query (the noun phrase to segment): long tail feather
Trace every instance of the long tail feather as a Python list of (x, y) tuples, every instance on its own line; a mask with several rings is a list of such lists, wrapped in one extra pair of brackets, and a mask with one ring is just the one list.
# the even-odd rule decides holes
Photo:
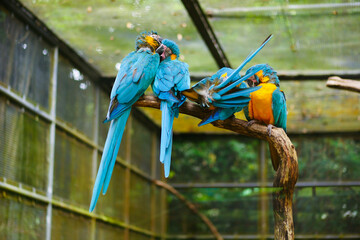
[(263, 69), (264, 68), (259, 68), (261, 69), (256, 69), (252, 71), (251, 71), (247, 74), (242, 77), (238, 80), (226, 87), (222, 89), (217, 93), (220, 95), (222, 95), (229, 91), (238, 85), (242, 82), (255, 74), (259, 71)]
[(223, 87), (227, 85), (234, 77), (238, 75), (238, 74), (247, 63), (252, 60), (252, 59), (268, 42), (272, 37), (272, 33), (271, 35), (269, 35), (258, 49), (245, 59), (242, 63), (227, 79), (217, 86), (215, 86), (215, 89), (218, 89)]
[(236, 107), (240, 108), (241, 106), (241, 108), (246, 106), (248, 105), (248, 101), (247, 103), (229, 103), (221, 102), (223, 103), (215, 102), (214, 105), (215, 107), (224, 108), (231, 108)]
[(241, 97), (250, 97), (250, 93), (251, 93), (261, 88), (261, 86), (256, 86), (258, 87), (246, 88), (242, 89), (232, 93), (224, 95), (222, 95), (220, 100), (224, 100), (236, 98)]
[(165, 176), (167, 179), (168, 175), (169, 177), (171, 160), (172, 144), (172, 140), (173, 132), (172, 130), (174, 117), (175, 115), (174, 111), (169, 107), (167, 102), (165, 101), (161, 101), (162, 121), (161, 137), (160, 156), (160, 160), (164, 165)]
[(127, 109), (122, 116), (112, 121), (109, 129), (102, 156), (101, 161), (93, 189), (93, 193), (89, 210), (91, 213), (95, 207), (102, 188), (103, 188), (103, 194), (105, 194), (107, 190), (111, 177), (112, 172), (116, 161), (116, 157), (120, 146), (122, 137), (125, 127), (128, 118), (131, 110), (131, 108)]
[(218, 101), (218, 103), (233, 104), (249, 104), (247, 103), (251, 100), (250, 99), (249, 97), (245, 97), (243, 98), (233, 99), (221, 101)]

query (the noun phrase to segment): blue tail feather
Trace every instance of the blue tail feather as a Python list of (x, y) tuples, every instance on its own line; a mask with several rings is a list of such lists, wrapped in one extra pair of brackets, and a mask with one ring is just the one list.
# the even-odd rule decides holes
[(217, 103), (232, 104), (236, 105), (237, 104), (241, 105), (246, 104), (248, 104), (250, 100), (250, 98), (240, 98), (238, 99), (234, 99), (222, 101), (218, 101)]
[(272, 35), (270, 35), (262, 44), (258, 49), (245, 59), (242, 63), (227, 79), (217, 86), (216, 85), (215, 89), (218, 89), (223, 87), (230, 82), (234, 77), (238, 75), (238, 74), (247, 63), (252, 60), (252, 59), (268, 42), (272, 37)]
[(215, 107), (224, 108), (226, 108), (243, 107), (247, 106), (247, 103), (239, 104), (241, 103), (233, 103), (235, 104), (223, 102), (222, 103), (216, 102), (214, 104)]
[(164, 163), (164, 174), (166, 178), (168, 178), (170, 173), (171, 160), (172, 146), (173, 139), (172, 136), (173, 135), (171, 131), (171, 136), (169, 137), (170, 139), (168, 147), (166, 153)]
[(172, 145), (172, 139), (173, 133), (172, 129), (175, 113), (171, 108), (166, 101), (161, 101), (162, 121), (161, 137), (160, 156), (160, 160), (163, 164), (164, 162), (165, 177), (168, 177), (170, 172), (171, 157)]
[(232, 93), (225, 95), (222, 96), (220, 100), (220, 101), (224, 100), (237, 98), (242, 97), (250, 97), (250, 93), (251, 93), (261, 88), (261, 86), (256, 86), (258, 87), (246, 88), (242, 89)]
[(258, 68), (260, 69), (256, 69), (252, 71), (251, 71), (247, 74), (242, 77), (237, 81), (236, 81), (228, 86), (222, 89), (217, 93), (221, 95), (222, 95), (229, 91), (238, 85), (242, 82), (255, 74), (259, 71), (263, 69), (264, 68)]
[(121, 142), (122, 137), (129, 114), (130, 114), (131, 108), (129, 108), (118, 118), (112, 121), (109, 129), (102, 156), (101, 161), (98, 172), (95, 182), (90, 206), (89, 211), (92, 212), (95, 207), (102, 188), (103, 188), (103, 194), (105, 194), (109, 184), (111, 177), (112, 172), (115, 164), (116, 158)]
[(118, 152), (120, 146), (126, 123), (131, 111), (131, 108), (129, 108), (117, 119), (118, 125), (117, 130), (116, 128), (117, 134), (116, 144), (112, 150), (111, 158), (109, 162), (108, 163), (109, 165), (107, 169), (105, 180), (104, 179), (103, 192), (101, 193), (105, 194), (108, 188), (112, 174)]

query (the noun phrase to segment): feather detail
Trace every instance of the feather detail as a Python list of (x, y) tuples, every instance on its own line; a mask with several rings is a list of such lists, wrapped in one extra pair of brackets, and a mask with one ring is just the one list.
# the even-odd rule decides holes
[(165, 176), (166, 178), (169, 176), (170, 170), (171, 159), (172, 145), (172, 141), (173, 133), (172, 129), (173, 121), (175, 116), (175, 112), (171, 108), (166, 101), (161, 101), (162, 120), (161, 137), (160, 156), (160, 160), (164, 165)]
[(123, 133), (125, 128), (126, 122), (130, 113), (131, 109), (128, 109), (122, 116), (112, 121), (109, 129), (102, 156), (97, 176), (95, 182), (94, 188), (89, 211), (92, 212), (94, 209), (96, 204), (102, 188), (103, 188), (103, 194), (105, 194), (109, 184), (116, 159), (118, 151), (120, 146)]
[(272, 38), (272, 34), (265, 39), (265, 40), (260, 47), (244, 60), (242, 64), (224, 81), (218, 86), (215, 87), (217, 88), (221, 88), (223, 87), (233, 80), (233, 79), (242, 69), (247, 63), (251, 61), (254, 56), (255, 58), (255, 56), (268, 42)]

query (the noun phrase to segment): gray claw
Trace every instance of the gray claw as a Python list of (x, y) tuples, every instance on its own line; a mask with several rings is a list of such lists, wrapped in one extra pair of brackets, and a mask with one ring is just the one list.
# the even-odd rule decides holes
[(271, 124), (270, 123), (267, 127), (267, 131), (270, 138), (271, 135), (271, 132), (273, 127), (275, 127)]

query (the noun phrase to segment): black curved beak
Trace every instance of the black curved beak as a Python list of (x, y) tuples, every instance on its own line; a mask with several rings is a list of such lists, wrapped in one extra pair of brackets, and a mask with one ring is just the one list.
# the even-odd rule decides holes
[(255, 87), (257, 84), (256, 78), (254, 76), (250, 76), (252, 77), (249, 77), (246, 81), (249, 87)]
[(162, 44), (155, 50), (157, 51), (154, 51), (160, 55), (160, 59), (161, 61), (165, 59), (165, 54), (166, 46)]

